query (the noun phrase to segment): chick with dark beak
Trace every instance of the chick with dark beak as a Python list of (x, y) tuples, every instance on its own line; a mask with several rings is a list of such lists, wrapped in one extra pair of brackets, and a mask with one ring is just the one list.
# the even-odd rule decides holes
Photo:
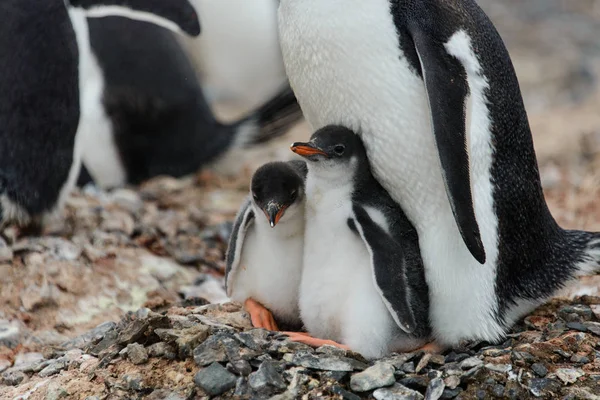
[(270, 202), (263, 211), (265, 214), (270, 224), (271, 228), (274, 228), (284, 214), (287, 207), (276, 203)]

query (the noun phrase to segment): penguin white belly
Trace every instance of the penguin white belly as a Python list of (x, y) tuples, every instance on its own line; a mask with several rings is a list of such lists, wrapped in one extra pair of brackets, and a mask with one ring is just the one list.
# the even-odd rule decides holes
[[(247, 298), (252, 298), (265, 306), (278, 318), (289, 323), (299, 322), (298, 294), (302, 271), (303, 231), (303, 224), (297, 223), (295, 228), (298, 232), (283, 236), (281, 230), (287, 228), (282, 224), (273, 229), (269, 226), (261, 226), (263, 221), (255, 221), (254, 225), (249, 228), (244, 242), (240, 262), (240, 266), (233, 281), (232, 300), (243, 303)], [(262, 219), (262, 214), (257, 216)]]
[(498, 306), (494, 290), (497, 253), (497, 219), (494, 211), (491, 178), (492, 149), (490, 143), (490, 123), (482, 94), (487, 84), (476, 72), (479, 65), (470, 48), (467, 35), (455, 35), (445, 48), (457, 52), (467, 71), (471, 94), (468, 120), (472, 183), (476, 214), (487, 255), (486, 265), (478, 264), (464, 245), (451, 211), (442, 176), (439, 158), (431, 125), (431, 117), (424, 84), (420, 77), (411, 70), (399, 47), (399, 39), (392, 19), (388, 0), (282, 0), (279, 12), (280, 38), (286, 69), (292, 86), (307, 119), (315, 130), (329, 124), (341, 124), (361, 133), (374, 175), (404, 210), (417, 229), (430, 292), (431, 320), (434, 333), (439, 341), (446, 344), (457, 344), (462, 338), (496, 340), (504, 331), (494, 318)]
[(394, 350), (393, 346), (398, 344), (395, 339), (399, 331), (375, 287), (371, 270), (371, 260), (367, 247), (359, 236), (350, 230), (346, 222), (351, 215), (351, 204), (349, 194), (344, 200), (343, 190), (329, 189), (323, 198), (318, 192), (307, 189), (307, 216), (304, 252), (304, 263), (300, 293), (300, 307), (302, 320), (309, 333), (315, 337), (337, 341), (346, 345), (368, 358), (380, 357)]
[(69, 192), (74, 187), (79, 171), (82, 158), (92, 177), (102, 187), (110, 187), (119, 186), (125, 183), (126, 179), (125, 171), (114, 142), (112, 123), (106, 114), (102, 101), (104, 86), (103, 74), (91, 49), (87, 20), (82, 10), (74, 9), (69, 9), (69, 13), (77, 38), (79, 51), (80, 109), (80, 120), (76, 137), (74, 164), (70, 174), (68, 183), (63, 190)]

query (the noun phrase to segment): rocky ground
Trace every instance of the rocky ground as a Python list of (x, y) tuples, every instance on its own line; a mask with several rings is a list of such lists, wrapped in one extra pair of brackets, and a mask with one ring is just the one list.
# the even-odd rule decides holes
[[(19, 236), (14, 228), (7, 228), (0, 239), (0, 399), (119, 399), (123, 398), (188, 399), (209, 396), (252, 398), (374, 398), (378, 399), (499, 398), (600, 398), (600, 276), (584, 278), (561, 293), (562, 297), (543, 307), (521, 322), (503, 345), (473, 344), (438, 357), (419, 354), (396, 355), (372, 364), (357, 356), (326, 347), (315, 351), (260, 330), (252, 330), (244, 312), (227, 301), (222, 288), (223, 258), (232, 220), (246, 191), (252, 169), (266, 160), (292, 157), (288, 144), (311, 133), (303, 123), (284, 138), (260, 149), (233, 153), (209, 170), (185, 179), (158, 178), (139, 186), (106, 193), (90, 187), (73, 194), (63, 211), (40, 237)], [(531, 122), (546, 196), (552, 213), (563, 227), (600, 231), (600, 93), (600, 1), (520, 0), (481, 0), (509, 46), (520, 79)]]

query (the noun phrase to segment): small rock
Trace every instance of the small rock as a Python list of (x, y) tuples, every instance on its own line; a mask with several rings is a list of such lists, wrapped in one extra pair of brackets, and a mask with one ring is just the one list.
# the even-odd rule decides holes
[[(404, 353), (404, 354), (397, 355), (399, 354), (394, 354), (381, 360), (381, 361), (391, 365), (396, 369), (401, 369), (403, 365), (415, 357), (415, 353)], [(414, 370), (414, 366), (413, 364), (413, 368)]]
[(75, 348), (83, 348), (94, 342), (100, 341), (110, 331), (115, 329), (117, 325), (115, 322), (106, 322), (99, 325), (95, 328), (84, 334), (72, 339), (65, 342), (61, 344), (61, 347), (69, 350)]
[(9, 348), (13, 349), (18, 346), (21, 342), (21, 334), (19, 325), (17, 321), (12, 321), (10, 322), (6, 320), (0, 320), (0, 346), (5, 346)]
[(123, 376), (123, 379), (125, 386), (128, 390), (137, 391), (142, 391), (144, 388), (144, 381), (142, 376), (138, 374), (128, 374)]
[(505, 390), (504, 386), (500, 385), (501, 384), (497, 384), (492, 387), (492, 395), (497, 398), (503, 398), (504, 396)]
[(216, 396), (228, 391), (236, 386), (236, 377), (228, 371), (220, 364), (215, 362), (208, 367), (198, 371), (194, 377), (194, 383), (209, 395)]
[(333, 346), (329, 345), (325, 345), (320, 347), (316, 350), (316, 353), (320, 354), (324, 354), (330, 356), (335, 356), (342, 357), (346, 356), (346, 350)]
[(590, 362), (590, 360), (587, 356), (583, 355), (575, 354), (571, 357), (570, 361), (574, 363), (581, 364), (586, 364)]
[(38, 375), (41, 377), (46, 377), (54, 375), (58, 373), (67, 368), (67, 362), (64, 360), (59, 359), (55, 360), (53, 360), (50, 364), (40, 371)]
[(461, 387), (457, 387), (453, 389), (445, 388), (443, 394), (442, 393), (441, 399), (453, 399), (457, 397), (463, 390)]
[(344, 371), (325, 371), (320, 374), (325, 378), (331, 379), (338, 382), (345, 378), (348, 374), (348, 372)]
[(412, 388), (419, 389), (419, 390), (423, 389), (423, 390), (427, 388), (429, 384), (429, 380), (427, 377), (416, 375), (410, 375), (400, 380), (399, 383), (407, 387)]
[(13, 251), (8, 245), (4, 239), (0, 237), (0, 263), (3, 263), (12, 261), (13, 257)]
[(234, 370), (238, 373), (243, 376), (247, 376), (251, 374), (252, 372), (252, 368), (250, 364), (247, 360), (239, 359), (241, 360), (231, 361), (231, 365)]
[(280, 391), (286, 389), (287, 386), (282, 376), (277, 370), (273, 361), (265, 361), (260, 365), (259, 370), (249, 375), (248, 380), (250, 387), (260, 394), (267, 394)]
[(460, 362), (468, 358), (469, 358), (469, 354), (465, 353), (460, 353), (458, 354), (454, 352), (451, 352), (446, 356), (445, 361), (447, 363), (451, 363)]
[(587, 332), (587, 328), (586, 325), (580, 322), (571, 322), (567, 323), (567, 328), (581, 332)]
[(350, 382), (350, 386), (353, 391), (363, 392), (391, 385), (395, 382), (394, 372), (395, 370), (393, 366), (383, 363), (378, 363), (373, 366), (359, 373), (354, 374), (351, 378)]
[(535, 363), (531, 365), (531, 367), (532, 371), (538, 376), (542, 378), (546, 376), (548, 374), (548, 370), (543, 364), (539, 363)]
[(198, 366), (206, 366), (218, 362), (224, 362), (227, 358), (224, 346), (223, 345), (223, 336), (218, 335), (211, 336), (193, 350), (193, 354), (194, 360)]
[(585, 375), (581, 370), (572, 369), (568, 368), (560, 368), (555, 371), (557, 377), (566, 384), (570, 384), (575, 383), (578, 379), (579, 378)]
[(568, 305), (563, 307), (559, 310), (559, 314), (563, 319), (567, 319), (565, 317), (570, 314), (575, 314), (579, 316), (584, 320), (590, 320), (592, 316), (592, 310), (589, 306), (585, 305)]
[(415, 365), (414, 362), (410, 361), (405, 363), (401, 366), (401, 370), (406, 373), (415, 373), (416, 371)]
[(529, 387), (530, 391), (533, 395), (537, 397), (548, 396), (556, 396), (560, 391), (562, 385), (557, 381), (553, 379), (539, 378), (533, 378), (530, 382)]
[[(185, 400), (185, 398), (174, 392), (164, 389), (156, 389), (158, 390), (154, 390), (151, 394), (146, 397), (146, 400)], [(93, 399), (96, 400), (101, 400), (99, 399)]]
[(587, 330), (595, 335), (600, 337), (600, 323), (596, 322), (585, 322), (584, 324)]
[(453, 389), (454, 389), (460, 385), (460, 381), (461, 382), (459, 377), (455, 375), (451, 375), (444, 379), (444, 381), (446, 388)]
[(471, 357), (461, 361), (459, 365), (461, 369), (466, 370), (483, 364), (483, 361), (477, 357)]
[(425, 400), (436, 400), (440, 399), (443, 393), (445, 386), (444, 381), (440, 378), (436, 378), (431, 380), (427, 388), (425, 396)]
[(337, 395), (342, 397), (343, 400), (361, 400), (361, 398), (355, 394), (352, 393), (345, 390), (339, 386), (336, 385), (331, 388), (332, 392)]
[(489, 363), (485, 365), (485, 368), (491, 371), (499, 373), (505, 374), (512, 370), (512, 365), (508, 364), (493, 364)]
[(396, 383), (392, 387), (388, 388), (384, 388), (378, 389), (373, 392), (373, 395), (376, 400), (423, 400), (424, 396), (420, 393), (414, 390), (408, 388), (400, 384)]
[(148, 362), (148, 353), (146, 349), (141, 345), (137, 343), (132, 343), (126, 346), (127, 356), (132, 363), (136, 365), (143, 364)]
[(3, 373), (2, 376), (4, 383), (5, 384), (11, 386), (16, 386), (20, 384), (26, 377), (25, 373), (21, 371), (17, 370), (8, 370)]
[(173, 346), (165, 342), (158, 342), (151, 345), (147, 347), (148, 357), (159, 357), (167, 359), (175, 359), (177, 356), (175, 349)]
[(358, 361), (345, 357), (338, 357), (316, 356), (310, 353), (301, 351), (292, 355), (287, 353), (284, 357), (285, 360), (297, 366), (319, 370), (342, 371), (347, 371), (362, 370), (366, 369), (366, 365)]
[(511, 358), (512, 362), (520, 366), (522, 366), (533, 363), (535, 361), (535, 357), (529, 353), (528, 352), (518, 351), (513, 351), (511, 354)]
[(429, 363), (433, 355), (430, 353), (425, 353), (417, 365), (415, 369), (416, 374), (417, 373), (420, 373)]

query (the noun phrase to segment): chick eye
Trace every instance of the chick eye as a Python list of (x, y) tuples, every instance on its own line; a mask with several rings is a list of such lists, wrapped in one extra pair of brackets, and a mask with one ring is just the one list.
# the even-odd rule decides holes
[(297, 195), (297, 191), (295, 190), (294, 190), (290, 193), (290, 197), (293, 201), (295, 199)]
[(256, 193), (253, 193), (252, 195), (254, 200), (257, 201), (258, 201), (258, 197)]
[(334, 147), (334, 151), (337, 155), (341, 155), (343, 154), (345, 150), (345, 146), (343, 145), (337, 145)]

